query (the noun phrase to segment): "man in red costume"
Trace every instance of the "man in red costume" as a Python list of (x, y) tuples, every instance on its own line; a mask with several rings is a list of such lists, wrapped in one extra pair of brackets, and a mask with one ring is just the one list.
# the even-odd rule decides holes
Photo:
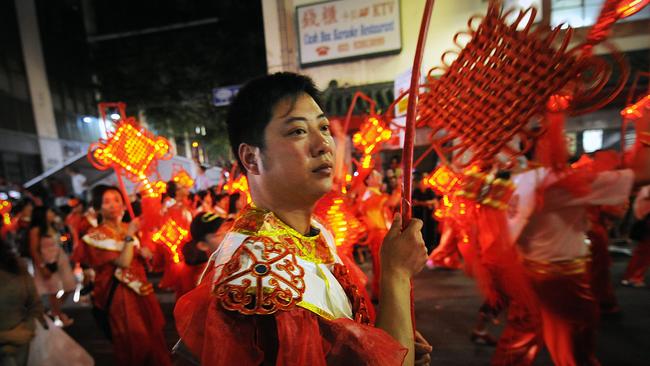
[(543, 342), (547, 347), (555, 365), (600, 365), (595, 355), (595, 329), (598, 318), (598, 304), (591, 289), (588, 268), (588, 248), (585, 243), (588, 226), (587, 209), (592, 206), (625, 204), (634, 185), (647, 184), (650, 179), (650, 114), (647, 107), (636, 121), (636, 146), (630, 169), (599, 172), (584, 170), (567, 171), (562, 175), (545, 168), (535, 169), (514, 177), (517, 188), (515, 195), (518, 199), (517, 220), (511, 220), (510, 228), (513, 241), (517, 240), (526, 265), (527, 275), (539, 309), (524, 309), (518, 299), (511, 299), (507, 326), (501, 337), (492, 361), (492, 365), (531, 365)]
[(420, 232), (421, 222), (415, 219), (402, 232), (400, 216), (396, 216), (382, 246), (381, 308), (375, 326), (371, 325), (365, 309), (365, 301), (349, 280), (347, 270), (338, 258), (332, 237), (321, 224), (312, 219), (312, 210), (316, 202), (332, 188), (334, 145), (328, 122), (320, 106), (317, 91), (310, 78), (290, 73), (278, 73), (252, 81), (241, 89), (229, 111), (228, 130), (231, 145), (241, 167), (247, 176), (253, 203), (239, 214), (231, 230), (213, 256), (215, 264), (212, 279), (204, 278), (201, 284), (178, 301), (174, 314), (181, 339), (193, 355), (204, 365), (414, 365), (414, 334), (409, 303), (409, 279), (422, 268), (426, 259), (424, 244)]

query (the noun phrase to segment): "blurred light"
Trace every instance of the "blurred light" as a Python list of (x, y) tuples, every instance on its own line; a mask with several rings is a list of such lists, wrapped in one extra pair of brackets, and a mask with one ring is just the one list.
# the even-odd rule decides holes
[(0, 192), (0, 200), (7, 200), (9, 197), (6, 193), (2, 192)]
[(56, 294), (56, 298), (59, 299), (61, 299), (65, 293), (65, 291), (63, 290), (59, 290)]
[(82, 121), (85, 123), (90, 123), (92, 122), (92, 118), (88, 116), (86, 116), (82, 118)]
[(110, 118), (114, 120), (118, 120), (122, 117), (118, 114), (116, 113), (114, 113), (110, 115)]
[(11, 189), (8, 193), (10, 197), (16, 199), (20, 199), (21, 197), (21, 196), (20, 192), (12, 190)]
[(582, 137), (583, 147), (585, 153), (590, 153), (598, 150), (602, 148), (603, 138), (603, 130), (585, 130)]
[(195, 129), (195, 133), (198, 134), (202, 133), (201, 132), (201, 129), (198, 125)]
[(196, 147), (194, 148), (198, 147), (199, 143), (198, 145), (198, 142), (194, 141), (193, 143), (192, 141), (192, 147)]
[(206, 130), (205, 126), (201, 126), (201, 134), (202, 136), (206, 136), (207, 132), (206, 134)]

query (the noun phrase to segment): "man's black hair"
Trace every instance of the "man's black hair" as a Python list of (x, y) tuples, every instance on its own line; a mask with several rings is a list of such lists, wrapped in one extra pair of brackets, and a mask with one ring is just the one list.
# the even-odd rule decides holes
[(285, 98), (291, 98), (292, 108), (297, 98), (304, 93), (312, 97), (315, 102), (322, 108), (322, 104), (320, 100), (320, 93), (310, 78), (306, 76), (287, 72), (283, 72), (265, 76), (252, 80), (242, 87), (229, 108), (227, 120), (227, 130), (232, 151), (238, 162), (240, 168), (245, 175), (246, 171), (239, 157), (238, 151), (240, 143), (244, 143), (264, 149), (264, 131), (272, 117), (274, 107)]

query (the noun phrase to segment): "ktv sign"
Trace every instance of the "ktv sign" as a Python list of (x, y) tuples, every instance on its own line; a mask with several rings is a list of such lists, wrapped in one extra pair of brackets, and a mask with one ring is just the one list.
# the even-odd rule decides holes
[(296, 21), (299, 44), (300, 64), (306, 66), (374, 55), (397, 53), (401, 50), (400, 0), (340, 0), (323, 2), (311, 5), (300, 6), (296, 8)]

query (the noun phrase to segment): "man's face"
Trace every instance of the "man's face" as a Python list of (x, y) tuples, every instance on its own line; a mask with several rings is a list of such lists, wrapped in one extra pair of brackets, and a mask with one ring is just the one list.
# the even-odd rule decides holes
[(334, 159), (334, 141), (330, 131), (329, 122), (320, 108), (312, 98), (305, 93), (296, 98), (292, 109), (292, 98), (286, 98), (278, 103), (274, 108), (271, 120), (264, 130), (265, 147), (261, 149), (259, 169), (260, 177), (265, 190), (274, 197), (280, 197), (285, 200), (296, 202), (309, 202), (313, 203), (330, 190), (332, 186)]

